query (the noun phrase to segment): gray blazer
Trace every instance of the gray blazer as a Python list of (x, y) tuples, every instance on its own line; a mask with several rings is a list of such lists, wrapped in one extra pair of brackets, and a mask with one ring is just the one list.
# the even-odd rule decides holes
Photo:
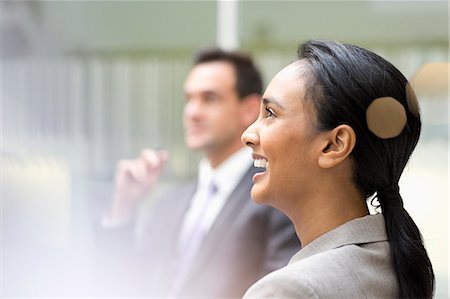
[[(266, 274), (287, 265), (290, 258), (301, 248), (293, 225), (285, 215), (270, 207), (256, 204), (250, 198), (252, 183), (251, 178), (256, 171), (252, 166), (229, 197), (202, 243), (200, 250), (179, 293), (180, 297), (209, 298), (241, 298), (251, 285)], [(117, 283), (113, 280), (107, 283), (111, 296), (140, 296), (165, 297), (169, 292), (180, 263), (177, 251), (177, 243), (185, 214), (189, 207), (190, 200), (195, 192), (196, 182), (191, 182), (176, 189), (157, 201), (153, 209), (153, 216), (142, 234), (143, 238), (131, 267), (125, 267), (129, 269), (113, 275), (120, 277)], [(128, 281), (129, 287), (123, 288), (124, 279)], [(108, 248), (118, 248), (116, 244)], [(111, 271), (105, 275), (112, 275)]]
[(370, 298), (398, 298), (399, 289), (395, 273), (390, 261), (390, 247), (386, 236), (384, 219), (382, 213), (352, 220), (319, 237), (299, 251), (291, 260), (287, 266), (268, 275), (253, 285), (246, 293), (244, 298)]

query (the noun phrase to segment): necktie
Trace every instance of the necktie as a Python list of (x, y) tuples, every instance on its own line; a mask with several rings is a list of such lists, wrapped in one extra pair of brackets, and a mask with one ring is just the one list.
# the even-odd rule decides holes
[(187, 277), (197, 253), (203, 240), (206, 235), (207, 231), (206, 223), (207, 219), (207, 215), (214, 200), (214, 196), (218, 190), (217, 187), (212, 180), (208, 185), (205, 198), (204, 203), (192, 229), (183, 245), (183, 246), (179, 255), (179, 266), (176, 273), (169, 293), (169, 297), (176, 297), (178, 294), (184, 282)]

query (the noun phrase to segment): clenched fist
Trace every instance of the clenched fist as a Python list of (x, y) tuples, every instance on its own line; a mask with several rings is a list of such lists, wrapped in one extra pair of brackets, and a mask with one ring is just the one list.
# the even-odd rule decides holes
[(114, 220), (123, 220), (129, 218), (136, 208), (140, 200), (152, 187), (158, 180), (165, 164), (168, 159), (168, 153), (165, 151), (158, 151), (146, 149), (141, 152), (139, 157), (135, 159), (125, 160), (118, 161), (115, 177), (114, 196), (112, 208), (109, 217)]

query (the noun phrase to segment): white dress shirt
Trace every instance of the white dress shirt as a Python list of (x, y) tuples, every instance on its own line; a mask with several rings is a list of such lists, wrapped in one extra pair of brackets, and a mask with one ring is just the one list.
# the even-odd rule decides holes
[(202, 222), (204, 226), (203, 231), (209, 230), (232, 192), (237, 186), (246, 172), (253, 163), (251, 156), (251, 149), (246, 146), (235, 153), (222, 163), (215, 169), (212, 168), (209, 162), (206, 158), (202, 159), (199, 164), (199, 173), (197, 189), (191, 201), (189, 209), (185, 215), (179, 241), (180, 246), (186, 245), (186, 240), (189, 236), (199, 216), (207, 198), (208, 187), (212, 179), (218, 190), (210, 200), (213, 200), (206, 214), (206, 219)]

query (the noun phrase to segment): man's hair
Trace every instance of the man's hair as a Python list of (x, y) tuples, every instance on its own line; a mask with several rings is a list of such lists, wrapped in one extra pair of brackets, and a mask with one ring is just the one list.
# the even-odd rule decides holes
[(235, 70), (236, 78), (236, 90), (240, 99), (252, 94), (262, 94), (262, 88), (263, 88), (261, 75), (250, 56), (244, 53), (236, 51), (225, 51), (218, 48), (208, 48), (198, 52), (194, 59), (194, 66), (204, 63), (215, 62), (226, 62), (231, 64)]

